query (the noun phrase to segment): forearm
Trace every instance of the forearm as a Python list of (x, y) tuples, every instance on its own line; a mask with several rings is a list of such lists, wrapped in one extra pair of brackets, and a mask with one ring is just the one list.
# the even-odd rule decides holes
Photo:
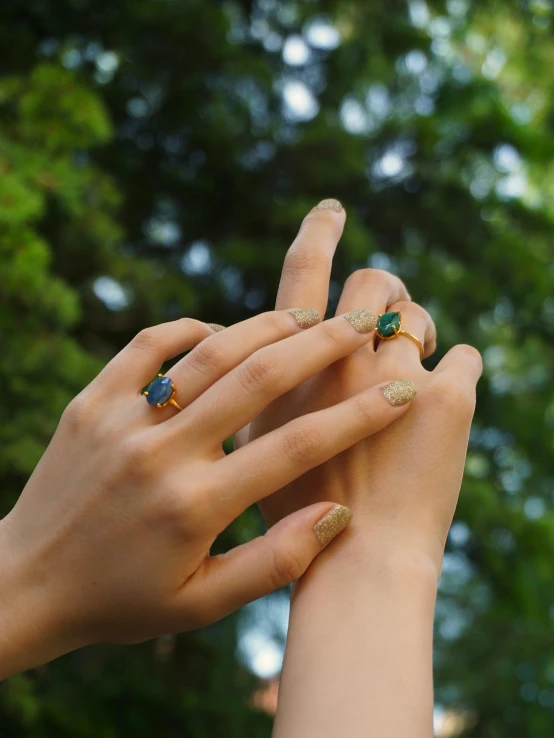
[(352, 530), (326, 552), (310, 569), (294, 591), (286, 655), (273, 738), (335, 738), (342, 735), (352, 738), (371, 736), (382, 738), (430, 738), (433, 734), (432, 630), (436, 589), (437, 569), (431, 560), (413, 550), (389, 548), (380, 541), (370, 543), (354, 525)]

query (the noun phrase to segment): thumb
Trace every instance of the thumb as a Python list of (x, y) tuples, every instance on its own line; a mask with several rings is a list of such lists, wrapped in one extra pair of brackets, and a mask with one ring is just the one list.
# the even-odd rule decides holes
[(269, 529), (267, 533), (224, 554), (209, 558), (182, 590), (183, 604), (189, 614), (193, 609), (204, 625), (213, 622), (235, 610), (298, 579), (307, 569), (313, 560), (350, 522), (352, 514), (349, 508), (328, 502), (321, 502), (306, 507), (284, 518)]

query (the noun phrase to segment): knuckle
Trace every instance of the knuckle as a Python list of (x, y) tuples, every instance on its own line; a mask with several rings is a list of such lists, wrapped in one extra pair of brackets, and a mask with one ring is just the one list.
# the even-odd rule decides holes
[(268, 311), (260, 315), (263, 322), (264, 326), (280, 334), (287, 332), (290, 332), (290, 328), (292, 324), (290, 314), (290, 312), (286, 310)]
[(296, 424), (284, 429), (283, 442), (284, 452), (287, 458), (294, 463), (308, 464), (319, 458), (323, 444), (323, 439), (320, 431), (316, 426), (303, 424)]
[(460, 355), (460, 359), (465, 362), (474, 365), (478, 374), (482, 373), (483, 365), (483, 361), (480, 352), (473, 346), (465, 344), (459, 344), (451, 350)]
[(394, 304), (394, 310), (399, 312), (403, 315), (409, 316), (413, 318), (418, 318), (427, 323), (433, 323), (433, 319), (428, 311), (418, 303), (401, 300)]
[(356, 408), (360, 416), (364, 422), (366, 424), (375, 420), (375, 405), (370, 395), (366, 392), (360, 392), (354, 399)]
[(201, 536), (207, 535), (209, 526), (206, 524), (213, 518), (211, 510), (207, 508), (206, 497), (197, 486), (189, 487), (169, 482), (165, 486), (161, 496), (160, 515), (167, 527), (179, 538), (185, 537), (189, 540)]
[(218, 347), (218, 342), (212, 339), (217, 338), (217, 335), (206, 339), (197, 345), (186, 357), (185, 361), (191, 368), (202, 376), (211, 375), (226, 365), (226, 356), (224, 351)]
[(350, 346), (355, 335), (353, 331), (347, 327), (347, 321), (338, 319), (321, 322), (319, 329), (328, 341), (340, 349), (344, 349), (345, 346)]
[(212, 488), (205, 474), (198, 469), (193, 483), (183, 485), (180, 475), (171, 488), (171, 498), (182, 519), (181, 524), (198, 532), (213, 525), (214, 516), (213, 503), (214, 499), (218, 499), (217, 494), (218, 490)]
[(150, 459), (145, 447), (139, 439), (133, 436), (130, 436), (122, 441), (118, 449), (118, 455), (121, 460), (123, 468), (127, 471), (132, 471), (135, 476), (143, 476), (144, 472), (150, 467)]
[(372, 268), (364, 268), (356, 271), (349, 275), (346, 281), (345, 288), (347, 284), (349, 288), (365, 287), (369, 285), (382, 284), (385, 286), (392, 285), (400, 282), (399, 278), (392, 274), (383, 270)]
[(62, 417), (62, 421), (65, 426), (70, 428), (71, 432), (75, 433), (89, 426), (95, 422), (96, 414), (96, 403), (92, 398), (88, 392), (84, 391), (75, 397), (68, 405), (64, 411)]
[(463, 384), (454, 377), (446, 373), (435, 378), (432, 384), (432, 395), (434, 404), (442, 410), (449, 413), (454, 413), (461, 417), (472, 416), (475, 409), (475, 390), (466, 383)]
[(373, 281), (373, 273), (377, 270), (369, 269), (360, 269), (350, 274), (346, 280), (344, 286), (344, 292), (354, 289), (355, 290), (361, 287), (365, 287)]
[(160, 466), (159, 461), (163, 448), (157, 435), (152, 434), (148, 432), (144, 432), (140, 434), (130, 434), (120, 441), (117, 448), (117, 452), (123, 472), (133, 478), (142, 480), (151, 478), (156, 473)]
[(280, 375), (279, 365), (275, 361), (271, 361), (269, 355), (262, 349), (251, 355), (237, 370), (237, 377), (240, 384), (246, 390), (251, 393), (257, 392), (279, 383)]
[(273, 589), (278, 589), (300, 578), (305, 571), (306, 567), (299, 557), (297, 552), (293, 550), (290, 546), (284, 546), (273, 550), (272, 575), (271, 573)]
[(155, 327), (149, 327), (140, 331), (132, 340), (130, 345), (134, 348), (147, 353), (151, 353), (157, 350), (159, 346), (159, 341), (158, 332)]
[(377, 351), (377, 356), (379, 360), (379, 379), (383, 381), (393, 381), (397, 378), (408, 378), (412, 367), (408, 368), (405, 358), (397, 355), (396, 353), (392, 354), (388, 352), (383, 352), (380, 345)]
[(299, 272), (311, 272), (320, 270), (323, 268), (328, 268), (330, 264), (330, 259), (322, 249), (315, 244), (310, 244), (297, 239), (287, 252), (284, 262), (283, 270), (284, 274), (293, 276)]

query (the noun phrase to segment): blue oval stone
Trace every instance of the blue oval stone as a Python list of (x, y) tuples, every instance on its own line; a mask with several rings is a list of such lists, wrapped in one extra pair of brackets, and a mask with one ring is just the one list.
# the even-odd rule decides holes
[(145, 396), (148, 403), (153, 406), (166, 403), (171, 397), (173, 393), (172, 380), (168, 377), (158, 377), (152, 382), (148, 388), (148, 395)]

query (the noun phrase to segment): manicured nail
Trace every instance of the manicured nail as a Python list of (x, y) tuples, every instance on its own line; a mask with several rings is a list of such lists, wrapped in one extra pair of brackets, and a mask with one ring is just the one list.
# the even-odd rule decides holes
[(295, 318), (300, 328), (305, 329), (312, 327), (320, 323), (321, 319), (318, 311), (314, 309), (293, 309), (289, 311)]
[(316, 207), (318, 209), (328, 209), (338, 213), (343, 210), (342, 204), (338, 200), (330, 198), (331, 199), (325, 199), (318, 203)]
[(360, 333), (368, 332), (374, 330), (377, 324), (377, 316), (371, 311), (364, 308), (352, 312), (343, 316), (345, 320), (346, 320)]
[(225, 326), (213, 323), (208, 323), (208, 326), (213, 330), (216, 332), (218, 332), (225, 329)]
[(383, 393), (385, 397), (393, 406), (397, 406), (405, 404), (413, 399), (417, 393), (416, 385), (411, 380), (400, 380), (398, 381), (394, 381), (386, 385), (383, 389)]
[(352, 511), (347, 507), (337, 504), (324, 516), (318, 521), (314, 527), (314, 531), (318, 539), (323, 546), (326, 545), (336, 537), (350, 522), (352, 518)]

